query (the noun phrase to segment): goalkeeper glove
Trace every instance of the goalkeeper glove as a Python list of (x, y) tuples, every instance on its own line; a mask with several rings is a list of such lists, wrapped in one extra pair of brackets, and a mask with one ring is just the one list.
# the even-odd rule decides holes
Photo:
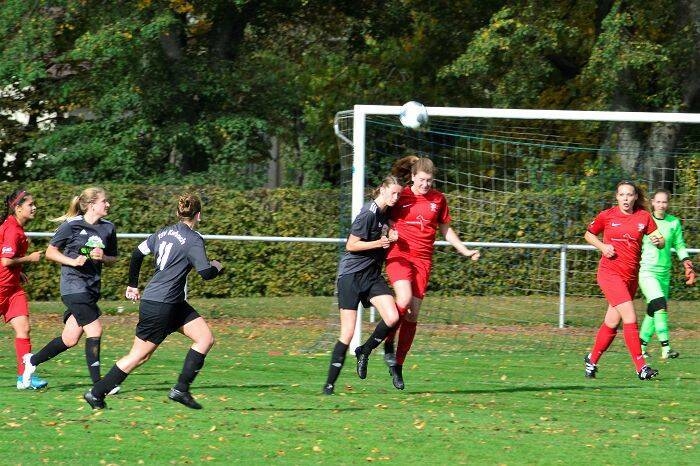
[(696, 276), (693, 265), (690, 259), (685, 259), (683, 263), (685, 270), (686, 285), (692, 286), (695, 282), (696, 278)]

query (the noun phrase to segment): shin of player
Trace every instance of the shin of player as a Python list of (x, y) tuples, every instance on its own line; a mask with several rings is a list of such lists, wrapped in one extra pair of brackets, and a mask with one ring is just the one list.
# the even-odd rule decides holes
[[(638, 275), (642, 238), (647, 235), (656, 248), (664, 248), (664, 238), (657, 231), (657, 227), (650, 215), (644, 208), (644, 195), (638, 187), (629, 181), (619, 182), (616, 189), (617, 205), (599, 213), (589, 225), (584, 236), (585, 240), (602, 252), (597, 274), (597, 281), (608, 303), (604, 321), (596, 336), (592, 350), (584, 359), (586, 377), (595, 379), (598, 368), (598, 362), (603, 353), (607, 350), (616, 336), (618, 325), (622, 322), (624, 339), (639, 378), (645, 381), (654, 377), (659, 373), (647, 365), (640, 348), (639, 334), (633, 300), (638, 284)], [(603, 237), (602, 241), (597, 237), (602, 233)]]
[(396, 232), (388, 227), (388, 209), (394, 206), (401, 190), (398, 179), (392, 176), (387, 176), (375, 193), (375, 199), (364, 205), (352, 223), (346, 245), (346, 251), (339, 264), (337, 281), (338, 301), (341, 324), (340, 336), (333, 349), (327, 377), (323, 390), (326, 395), (334, 394), (334, 388), (344, 363), (347, 350), (354, 333), (358, 306), (361, 302), (365, 307), (374, 306), (379, 312), (382, 319), (364, 344), (355, 349), (358, 376), (362, 379), (366, 378), (369, 354), (378, 346), (398, 321), (398, 312), (390, 289), (382, 274), (382, 269), (387, 249), (392, 242), (397, 241)]
[(23, 375), (23, 384), (28, 385), (36, 366), (49, 360), (77, 344), (82, 336), (86, 334), (85, 351), (86, 362), (91, 379), (94, 383), (100, 379), (100, 342), (103, 329), (99, 319), (101, 312), (97, 304), (100, 297), (102, 265), (112, 265), (117, 259), (117, 237), (114, 225), (103, 218), (108, 214), (110, 206), (106, 192), (101, 188), (93, 187), (86, 189), (72, 200), (67, 213), (55, 220), (62, 222), (51, 240), (46, 252), (47, 259), (61, 264), (60, 292), (62, 301), (67, 307), (63, 317), (64, 328), (61, 335), (52, 340), (35, 354), (28, 354), (24, 356), (25, 369)]
[(24, 230), (24, 226), (35, 217), (36, 210), (33, 195), (20, 188), (4, 198), (4, 204), (5, 210), (0, 227), (0, 241), (2, 249), (0, 255), (0, 313), (6, 322), (11, 325), (15, 333), (14, 343), (17, 363), (17, 375), (16, 386), (18, 390), (27, 388), (38, 389), (46, 386), (47, 382), (34, 374), (30, 378), (26, 386), (23, 381), (24, 365), (23, 356), (31, 352), (29, 309), (27, 297), (22, 285), (26, 280), (26, 276), (23, 271), (23, 265), (38, 262), (41, 258), (41, 253), (37, 251), (26, 255), (29, 246), (29, 242)]
[[(84, 394), (84, 398), (93, 409), (106, 408), (104, 398), (115, 387), (122, 383), (132, 371), (146, 362), (168, 335), (174, 332), (180, 332), (192, 340), (177, 382), (167, 395), (170, 399), (193, 409), (202, 409), (201, 405), (191, 396), (190, 387), (204, 364), (205, 358), (214, 343), (214, 337), (208, 324), (185, 299), (186, 278), (191, 269), (195, 269), (205, 281), (218, 277), (222, 269), (221, 263), (207, 258), (203, 238), (195, 229), (201, 218), (201, 202), (198, 196), (184, 193), (179, 199), (177, 209), (178, 223), (163, 228), (147, 238), (132, 253), (129, 270), (129, 283), (124, 296), (135, 301), (140, 299), (139, 318), (133, 345), (128, 354), (119, 359), (105, 376)], [(155, 273), (141, 294), (138, 285), (140, 269), (145, 256), (154, 253)]]

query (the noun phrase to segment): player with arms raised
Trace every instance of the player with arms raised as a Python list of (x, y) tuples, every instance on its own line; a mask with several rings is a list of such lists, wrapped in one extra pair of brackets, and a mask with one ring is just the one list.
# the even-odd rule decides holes
[(403, 378), (402, 365), (415, 337), (419, 312), (427, 287), (431, 271), (435, 237), (438, 231), (461, 255), (478, 261), (481, 252), (466, 248), (450, 225), (451, 219), (445, 195), (432, 187), (435, 169), (431, 159), (408, 156), (396, 161), (391, 172), (400, 179), (409, 180), (409, 185), (403, 189), (395, 207), (391, 211), (391, 218), (398, 233), (398, 240), (390, 246), (387, 256), (386, 272), (395, 290), (397, 307), (401, 316), (398, 343), (395, 356), (393, 354), (393, 343), (394, 335), (390, 335), (385, 343), (385, 357), (395, 388), (403, 390), (405, 386)]
[[(201, 405), (193, 398), (189, 391), (190, 386), (204, 364), (205, 358), (214, 343), (214, 338), (208, 324), (185, 299), (186, 276), (193, 267), (205, 281), (219, 276), (222, 266), (218, 261), (207, 259), (203, 238), (194, 230), (201, 219), (201, 201), (196, 195), (184, 194), (179, 198), (177, 210), (178, 223), (164, 228), (151, 235), (134, 250), (131, 257), (129, 272), (129, 283), (125, 294), (128, 299), (136, 300), (140, 299), (139, 318), (133, 345), (129, 353), (117, 361), (110, 371), (85, 394), (84, 398), (93, 409), (102, 409), (106, 407), (104, 400), (106, 394), (123, 382), (132, 371), (147, 361), (167, 336), (176, 330), (194, 341), (187, 354), (177, 383), (170, 391), (168, 397), (192, 409), (202, 409)], [(138, 286), (139, 273), (144, 257), (153, 251), (155, 258), (155, 273), (141, 295)]]
[[(589, 225), (584, 237), (587, 242), (597, 248), (602, 253), (597, 274), (597, 281), (608, 303), (607, 311), (603, 322), (598, 331), (592, 350), (584, 359), (586, 377), (595, 378), (600, 357), (610, 346), (616, 335), (618, 324), (622, 321), (624, 339), (640, 380), (648, 380), (656, 376), (658, 371), (648, 366), (641, 352), (638, 329), (633, 301), (638, 285), (638, 277), (643, 236), (647, 235), (654, 246), (660, 249), (664, 247), (664, 238), (657, 231), (657, 227), (649, 212), (645, 208), (645, 198), (643, 193), (634, 183), (627, 181), (617, 183), (616, 192), (617, 205), (599, 213)], [(603, 233), (602, 242), (597, 236)]]

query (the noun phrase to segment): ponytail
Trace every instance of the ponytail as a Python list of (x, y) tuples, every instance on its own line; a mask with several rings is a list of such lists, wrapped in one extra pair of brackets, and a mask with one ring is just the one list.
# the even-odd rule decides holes
[(107, 194), (106, 191), (100, 187), (91, 187), (85, 189), (80, 195), (73, 198), (70, 203), (67, 211), (62, 216), (52, 219), (53, 222), (63, 222), (70, 218), (80, 215), (84, 215), (87, 211), (89, 204), (95, 202), (102, 193), (106, 198)]

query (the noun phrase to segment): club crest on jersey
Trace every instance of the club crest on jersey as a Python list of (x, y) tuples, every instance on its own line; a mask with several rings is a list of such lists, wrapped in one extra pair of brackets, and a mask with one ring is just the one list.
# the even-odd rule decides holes
[(638, 231), (640, 232), (644, 230), (645, 224), (641, 223), (638, 223)]
[(430, 205), (430, 210), (433, 212), (437, 212), (438, 208), (437, 204), (433, 202), (431, 202)]

